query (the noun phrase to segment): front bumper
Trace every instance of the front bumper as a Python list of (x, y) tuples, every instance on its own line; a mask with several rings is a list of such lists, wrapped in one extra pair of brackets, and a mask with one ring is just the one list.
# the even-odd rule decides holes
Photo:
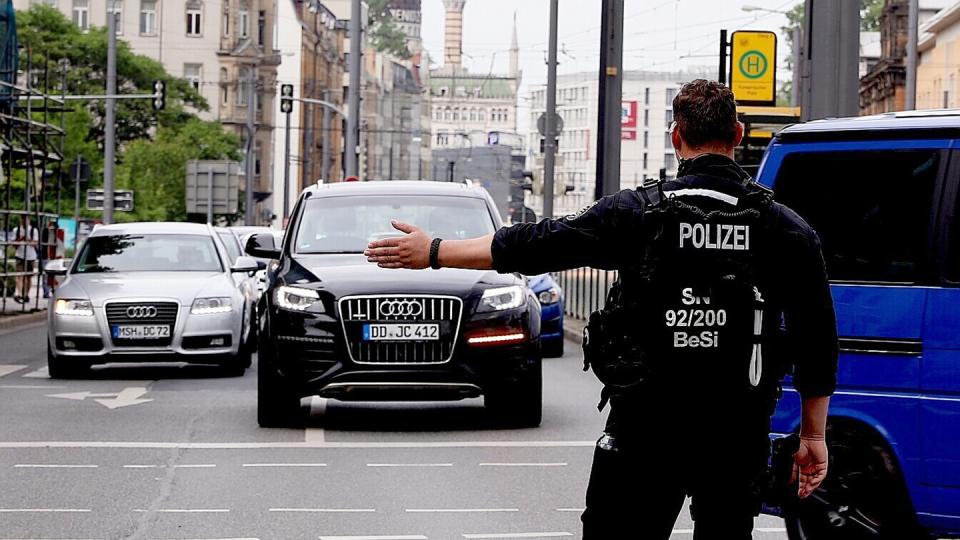
[(564, 338), (563, 332), (564, 306), (563, 300), (551, 304), (543, 305), (541, 309), (541, 339), (546, 341)]
[[(266, 364), (274, 366), (291, 390), (303, 396), (317, 395), (344, 400), (374, 401), (379, 400), (454, 400), (480, 396), (489, 387), (518, 381), (534, 372), (539, 361), (539, 318), (531, 322), (530, 309), (523, 308), (506, 312), (469, 315), (462, 323), (450, 360), (442, 363), (358, 363), (352, 359), (347, 349), (344, 330), (338, 318), (327, 314), (312, 314), (270, 309), (268, 323), (261, 327), (260, 353), (262, 370)], [(478, 346), (468, 344), (467, 337), (492, 330), (505, 332), (523, 332), (528, 337), (520, 343)], [(263, 362), (264, 355), (269, 355), (269, 362)]]
[[(203, 363), (210, 362), (212, 357), (236, 355), (242, 340), (241, 332), (243, 325), (241, 309), (235, 308), (231, 312), (219, 314), (191, 315), (189, 306), (179, 306), (168, 345), (139, 345), (134, 342), (114, 343), (104, 306), (95, 307), (93, 316), (58, 315), (51, 309), (48, 315), (48, 340), (51, 350), (55, 355), (65, 357), (79, 357), (96, 362), (136, 361), (179, 361)], [(146, 303), (172, 300), (166, 299), (134, 299)]]

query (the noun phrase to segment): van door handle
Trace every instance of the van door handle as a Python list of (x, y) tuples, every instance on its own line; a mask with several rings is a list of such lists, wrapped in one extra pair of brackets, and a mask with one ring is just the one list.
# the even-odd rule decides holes
[(838, 339), (840, 352), (875, 354), (902, 355), (921, 356), (923, 349), (923, 345), (922, 340), (916, 339), (884, 338), (842, 337)]

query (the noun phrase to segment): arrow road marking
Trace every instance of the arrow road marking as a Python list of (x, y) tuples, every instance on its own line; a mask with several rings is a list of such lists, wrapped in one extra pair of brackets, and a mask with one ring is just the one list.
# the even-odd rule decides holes
[(0, 377), (4, 376), (19, 370), (24, 369), (28, 366), (25, 365), (0, 365)]
[(97, 402), (111, 410), (132, 405), (140, 404), (152, 401), (150, 398), (142, 399), (140, 398), (149, 391), (143, 387), (128, 387), (117, 393), (93, 393), (87, 391), (83, 392), (52, 394), (46, 396), (59, 398), (82, 401), (89, 398), (93, 398)]
[(50, 378), (47, 366), (25, 374), (24, 373), (23, 377), (28, 378), (43, 378), (45, 379)]

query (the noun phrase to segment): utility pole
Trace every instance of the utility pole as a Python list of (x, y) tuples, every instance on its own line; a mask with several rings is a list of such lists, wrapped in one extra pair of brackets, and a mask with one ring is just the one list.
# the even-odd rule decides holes
[(792, 57), (793, 79), (791, 83), (791, 105), (795, 107), (800, 106), (800, 88), (802, 84), (802, 72), (803, 50), (804, 46), (803, 39), (803, 32), (801, 26), (796, 26), (792, 32), (792, 41), (793, 45), (792, 52)]
[(358, 154), (359, 138), (360, 104), (362, 60), (362, 42), (361, 0), (352, 0), (350, 27), (349, 33), (350, 37), (350, 53), (347, 126), (345, 155), (346, 163), (346, 175), (359, 177)]
[[(333, 137), (332, 128), (332, 110), (328, 107), (323, 107), (322, 130), (324, 138), (321, 155), (321, 179), (325, 182), (330, 182), (329, 178), (331, 165), (331, 145)], [(324, 101), (329, 101), (329, 91), (324, 89), (323, 94)]]
[(107, 61), (105, 113), (104, 164), (104, 195), (102, 219), (105, 224), (112, 224), (114, 215), (114, 182), (115, 158), (116, 101), (114, 97), (117, 92), (116, 57), (116, 7), (115, 0), (110, 0), (111, 8), (108, 13), (107, 44)]
[(905, 110), (916, 110), (916, 95), (918, 56), (918, 24), (919, 8), (918, 4), (919, 0), (909, 0), (907, 49), (906, 58), (906, 83)]
[(543, 218), (553, 218), (555, 175), (555, 158), (557, 150), (557, 114), (556, 110), (557, 62), (558, 0), (550, 0), (550, 17), (548, 55), (548, 65), (545, 126), (544, 161)]
[(803, 39), (805, 44), (802, 57), (801, 120), (806, 121), (832, 117), (856, 116), (859, 112), (859, 33), (860, 15), (858, 2), (851, 1), (833, 2), (806, 0)]
[(622, 83), (622, 69), (624, 0), (603, 0), (602, 5), (600, 71), (599, 78), (599, 115), (595, 199), (614, 193), (619, 189), (620, 181)]
[(284, 218), (289, 217), (289, 207), (291, 186), (290, 183), (290, 166), (291, 144), (291, 111), (285, 112), (285, 146), (284, 169), (284, 181), (283, 204), (283, 214)]
[(254, 199), (255, 152), (256, 120), (255, 114), (257, 98), (256, 91), (256, 65), (251, 65), (248, 69), (248, 79), (246, 83), (248, 88), (247, 111), (247, 142), (245, 150), (245, 192), (244, 223), (249, 226), (255, 224)]

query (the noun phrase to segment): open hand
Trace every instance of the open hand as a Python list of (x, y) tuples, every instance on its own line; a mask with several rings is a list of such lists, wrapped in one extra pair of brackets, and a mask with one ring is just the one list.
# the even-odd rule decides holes
[(375, 263), (382, 268), (391, 268), (422, 269), (429, 267), (430, 244), (432, 240), (427, 233), (412, 225), (394, 220), (390, 222), (394, 228), (406, 234), (402, 236), (380, 240), (369, 243), (367, 249), (363, 252), (369, 262)]
[(809, 439), (801, 438), (799, 449), (794, 456), (795, 465), (792, 474), (791, 483), (799, 478), (798, 494), (799, 498), (805, 498), (815, 491), (826, 477), (828, 468), (828, 450), (824, 440)]

